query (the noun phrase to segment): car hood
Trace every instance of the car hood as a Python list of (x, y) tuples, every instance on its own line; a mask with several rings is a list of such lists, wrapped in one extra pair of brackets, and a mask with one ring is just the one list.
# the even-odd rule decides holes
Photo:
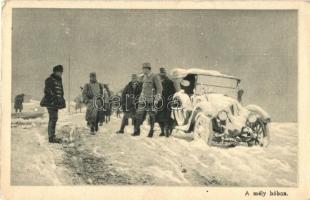
[(238, 105), (238, 102), (234, 99), (228, 96), (226, 96), (222, 94), (208, 94), (207, 99), (207, 101), (211, 103), (213, 107), (215, 112), (218, 112), (222, 110), (226, 110), (228, 111), (232, 105), (237, 103)]

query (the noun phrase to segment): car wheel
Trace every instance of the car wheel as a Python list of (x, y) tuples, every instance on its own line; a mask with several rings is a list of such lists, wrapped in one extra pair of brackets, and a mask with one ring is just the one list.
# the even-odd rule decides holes
[(268, 124), (263, 123), (260, 119), (254, 128), (253, 126), (253, 134), (254, 132), (257, 136), (257, 138), (255, 142), (256, 144), (257, 145), (265, 147), (267, 147), (269, 143), (270, 138), (269, 133), (269, 129)]
[(210, 122), (208, 118), (204, 115), (202, 114), (198, 114), (195, 121), (194, 130), (194, 139), (197, 140), (201, 140), (205, 141), (209, 146), (210, 144), (211, 139), (210, 136), (210, 128), (209, 124)]

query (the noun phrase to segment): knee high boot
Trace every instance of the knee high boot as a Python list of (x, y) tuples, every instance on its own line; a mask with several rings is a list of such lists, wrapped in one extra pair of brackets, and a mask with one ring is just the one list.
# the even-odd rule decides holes
[(122, 120), (120, 130), (116, 133), (124, 133), (124, 128), (125, 130), (126, 125), (128, 125), (128, 119), (127, 118), (123, 116), (123, 119)]
[(155, 118), (154, 117), (150, 117), (150, 130), (148, 136), (148, 137), (152, 138), (150, 137), (153, 137), (154, 129), (155, 122)]
[(139, 136), (140, 134), (140, 120), (138, 119), (136, 119), (132, 122), (134, 122), (134, 133), (131, 135), (135, 136)]
[(161, 131), (160, 135), (158, 136), (164, 136), (165, 134), (164, 130), (165, 132), (164, 125), (161, 121), (159, 124)]
[(165, 132), (164, 133), (166, 137), (169, 137), (170, 135), (170, 127), (168, 122), (165, 122), (164, 127)]

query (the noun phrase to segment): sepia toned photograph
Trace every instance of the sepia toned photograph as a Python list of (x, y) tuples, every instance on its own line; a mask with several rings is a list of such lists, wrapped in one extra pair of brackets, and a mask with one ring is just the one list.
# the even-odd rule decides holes
[(67, 9), (45, 8), (13, 8), (12, 13), (12, 71), (11, 104), (11, 186), (95, 185), (132, 186), (203, 186), (226, 187), (298, 187), (298, 114), (297, 110), (298, 60), (298, 14), (296, 10), (229, 10), (177, 9)]
[(0, 82), (1, 166), (0, 199), (18, 200), (25, 199), (161, 199), (165, 200), (184, 199), (266, 199), (301, 200), (309, 198), (309, 135), (308, 118), (310, 111), (309, 69), (310, 41), (310, 6), (305, 2), (207, 2), (143, 2), (29, 1), (13, 1), (4, 3), (2, 11), (2, 57)]

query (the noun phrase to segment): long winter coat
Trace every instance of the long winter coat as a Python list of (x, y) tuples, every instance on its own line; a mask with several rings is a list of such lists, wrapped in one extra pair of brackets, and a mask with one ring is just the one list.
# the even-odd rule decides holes
[(56, 74), (51, 74), (45, 81), (44, 96), (40, 104), (42, 107), (53, 108), (62, 109), (66, 107), (66, 105), (64, 97), (64, 92), (63, 88), (62, 81), (61, 77), (54, 75)]
[(162, 95), (162, 103), (159, 103), (158, 108), (160, 108), (157, 112), (156, 117), (156, 121), (159, 122), (167, 122), (172, 120), (171, 117), (171, 102), (176, 91), (174, 85), (173, 80), (172, 82), (169, 78), (165, 77), (162, 82), (162, 88), (163, 86)]
[(138, 82), (137, 83), (137, 84), (134, 88), (133, 83), (131, 80), (125, 87), (122, 93), (121, 100), (121, 104), (123, 112), (135, 112), (137, 108), (139, 102), (139, 98), (142, 90), (142, 83)]
[(103, 88), (102, 84), (101, 84), (97, 82), (95, 83), (88, 83), (84, 86), (82, 94), (84, 102), (85, 103), (87, 108), (86, 113), (85, 119), (90, 123), (95, 123), (97, 118), (98, 116), (99, 118), (99, 122), (101, 117), (104, 117), (103, 112), (105, 111), (101, 109), (105, 108), (104, 107), (103, 100), (108, 97), (104, 96)]

